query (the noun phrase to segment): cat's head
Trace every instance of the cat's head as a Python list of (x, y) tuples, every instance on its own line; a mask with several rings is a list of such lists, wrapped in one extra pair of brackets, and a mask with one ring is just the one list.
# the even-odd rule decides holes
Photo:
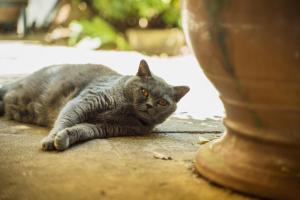
[(135, 113), (140, 120), (146, 124), (151, 125), (155, 125), (161, 123), (175, 111), (177, 107), (176, 105), (179, 101), (189, 90), (189, 86), (172, 86), (168, 84), (162, 79), (152, 74), (146, 61), (141, 59), (137, 74), (127, 81), (126, 85), (126, 89), (130, 94), (133, 107)]

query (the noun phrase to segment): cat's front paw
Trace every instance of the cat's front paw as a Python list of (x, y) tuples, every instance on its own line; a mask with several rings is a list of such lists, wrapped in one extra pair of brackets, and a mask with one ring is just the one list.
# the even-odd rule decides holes
[(54, 141), (54, 145), (57, 150), (62, 151), (68, 148), (70, 144), (69, 139), (68, 133), (67, 130), (62, 130), (64, 131), (60, 131), (55, 137)]
[(52, 137), (46, 136), (48, 137), (43, 138), (41, 142), (42, 148), (42, 150), (47, 151), (53, 150), (55, 149), (54, 144), (54, 138)]

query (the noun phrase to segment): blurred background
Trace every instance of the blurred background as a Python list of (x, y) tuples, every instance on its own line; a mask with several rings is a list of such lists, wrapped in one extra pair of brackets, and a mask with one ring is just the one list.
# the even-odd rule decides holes
[(149, 55), (170, 56), (178, 55), (187, 53), (184, 37), (181, 29), (180, 8), (180, 0), (0, 0), (0, 39), (5, 40), (26, 40), (46, 44), (64, 45), (96, 50), (100, 49), (111, 50), (135, 50)]

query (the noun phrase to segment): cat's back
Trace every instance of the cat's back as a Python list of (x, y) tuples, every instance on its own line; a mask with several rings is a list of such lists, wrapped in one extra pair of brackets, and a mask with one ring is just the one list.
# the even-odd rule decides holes
[(28, 76), (21, 80), (10, 85), (7, 93), (5, 96), (5, 113), (8, 118), (24, 122), (28, 122), (47, 126), (53, 122), (63, 105), (78, 94), (90, 83), (97, 78), (98, 79), (105, 76), (120, 76), (118, 73), (107, 67), (102, 65), (88, 64), (67, 64), (65, 65), (55, 65), (44, 68)]
[(58, 97), (71, 98), (78, 93), (89, 84), (94, 80), (102, 77), (113, 76), (120, 76), (118, 73), (107, 67), (103, 65), (87, 64), (78, 64), (76, 65), (68, 64), (66, 65), (61, 65), (51, 66), (43, 69), (31, 75), (31, 76), (24, 80), (24, 85), (28, 85), (29, 89), (39, 90), (41, 92), (47, 97), (46, 101), (48, 106), (56, 103), (60, 103)]
[(75, 90), (79, 91), (95, 79), (100, 77), (109, 76), (119, 76), (119, 74), (111, 69), (103, 65), (87, 64), (65, 64), (63, 65), (57, 65), (46, 67), (26, 77), (22, 80), (14, 84), (12, 88), (26, 91), (29, 96), (35, 94), (36, 97), (44, 95), (51, 99), (52, 96), (56, 98), (62, 95), (67, 96)]
[(26, 82), (31, 81), (39, 81), (39, 80), (45, 83), (49, 83), (57, 81), (67, 82), (71, 82), (78, 85), (83, 85), (98, 77), (102, 76), (115, 75), (119, 75), (119, 74), (108, 67), (104, 66), (105, 65), (87, 64), (66, 64), (62, 65), (56, 65), (47, 67), (40, 70), (27, 77), (25, 80)]

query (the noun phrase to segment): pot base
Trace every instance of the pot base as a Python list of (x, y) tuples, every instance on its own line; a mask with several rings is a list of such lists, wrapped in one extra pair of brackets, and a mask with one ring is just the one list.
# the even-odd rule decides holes
[[(198, 172), (212, 181), (242, 192), (269, 198), (282, 199), (297, 199), (300, 195), (300, 168), (299, 163), (295, 163), (293, 156), (297, 155), (300, 159), (300, 154), (299, 149), (282, 146), (272, 143), (268, 144), (260, 142), (260, 141), (236, 134), (227, 133), (222, 139), (202, 146), (199, 150), (196, 157), (196, 167)], [(278, 149), (284, 150), (279, 152)]]

